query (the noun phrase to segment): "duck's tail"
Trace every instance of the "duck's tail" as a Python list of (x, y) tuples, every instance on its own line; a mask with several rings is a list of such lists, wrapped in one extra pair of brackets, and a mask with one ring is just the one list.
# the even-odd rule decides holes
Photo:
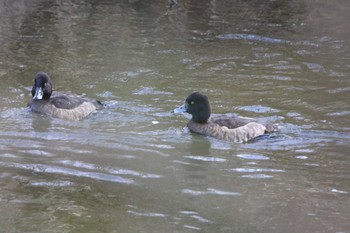
[(271, 133), (277, 131), (279, 128), (279, 126), (275, 124), (267, 124), (266, 123), (265, 128), (266, 126), (265, 133)]
[(117, 101), (113, 101), (103, 102), (99, 100), (96, 100), (96, 104), (99, 110), (100, 109), (104, 108), (109, 109), (113, 109), (118, 108), (118, 104)]

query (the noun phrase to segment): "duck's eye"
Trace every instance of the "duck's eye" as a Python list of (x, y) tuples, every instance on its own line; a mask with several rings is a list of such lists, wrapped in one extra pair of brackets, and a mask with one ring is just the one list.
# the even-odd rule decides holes
[(191, 106), (192, 105), (196, 103), (193, 101), (190, 102)]

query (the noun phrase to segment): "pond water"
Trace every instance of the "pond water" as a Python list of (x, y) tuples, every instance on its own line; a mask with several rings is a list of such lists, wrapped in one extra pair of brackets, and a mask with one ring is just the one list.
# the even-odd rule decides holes
[[(350, 33), (348, 29), (350, 2), (341, 0), (245, 1), (177, 1), (170, 7), (168, 1), (119, 1), (107, 0), (101, 1), (3, 0), (0, 9), (0, 224), (3, 232), (192, 232), (350, 232), (350, 156), (349, 152), (350, 132)], [(280, 124), (280, 131), (252, 142), (241, 144), (221, 141), (191, 133), (186, 128), (188, 115), (171, 115), (171, 110), (183, 103), (187, 95), (197, 90), (208, 95), (215, 114), (233, 113)], [(105, 102), (111, 107), (101, 111), (82, 121), (72, 122), (54, 119), (30, 112), (26, 106), (31, 97), (30, 92), (34, 75), (41, 70), (49, 73), (55, 90), (76, 93)]]

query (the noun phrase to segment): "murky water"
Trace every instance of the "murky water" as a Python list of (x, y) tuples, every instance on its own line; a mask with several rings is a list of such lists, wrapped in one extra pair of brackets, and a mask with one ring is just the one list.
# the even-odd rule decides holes
[[(227, 1), (182, 1), (169, 10), (167, 1), (21, 1), (2, 1), (0, 7), (0, 224), (3, 232), (231, 232), (350, 232), (350, 162), (349, 158), (350, 126), (350, 33), (348, 29), (350, 2), (346, 1)], [(233, 113), (279, 123), (281, 131), (246, 144), (236, 144), (192, 134), (184, 128), (188, 119), (184, 116), (172, 116), (170, 111), (182, 103), (187, 95), (195, 90), (209, 95), (214, 113)], [(31, 113), (25, 107), (30, 98), (30, 90), (34, 75), (39, 71), (47, 71), (51, 76), (55, 90), (68, 91), (106, 102), (111, 106), (80, 122), (67, 122)]]

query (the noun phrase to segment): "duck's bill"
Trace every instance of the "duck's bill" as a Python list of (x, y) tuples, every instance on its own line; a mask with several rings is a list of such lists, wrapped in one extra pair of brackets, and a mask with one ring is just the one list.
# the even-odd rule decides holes
[(185, 104), (181, 106), (177, 108), (175, 108), (172, 112), (172, 113), (177, 114), (183, 113), (186, 112), (186, 105)]
[(33, 97), (34, 100), (42, 100), (43, 96), (43, 89), (39, 87), (37, 89), (36, 87), (35, 95)]

